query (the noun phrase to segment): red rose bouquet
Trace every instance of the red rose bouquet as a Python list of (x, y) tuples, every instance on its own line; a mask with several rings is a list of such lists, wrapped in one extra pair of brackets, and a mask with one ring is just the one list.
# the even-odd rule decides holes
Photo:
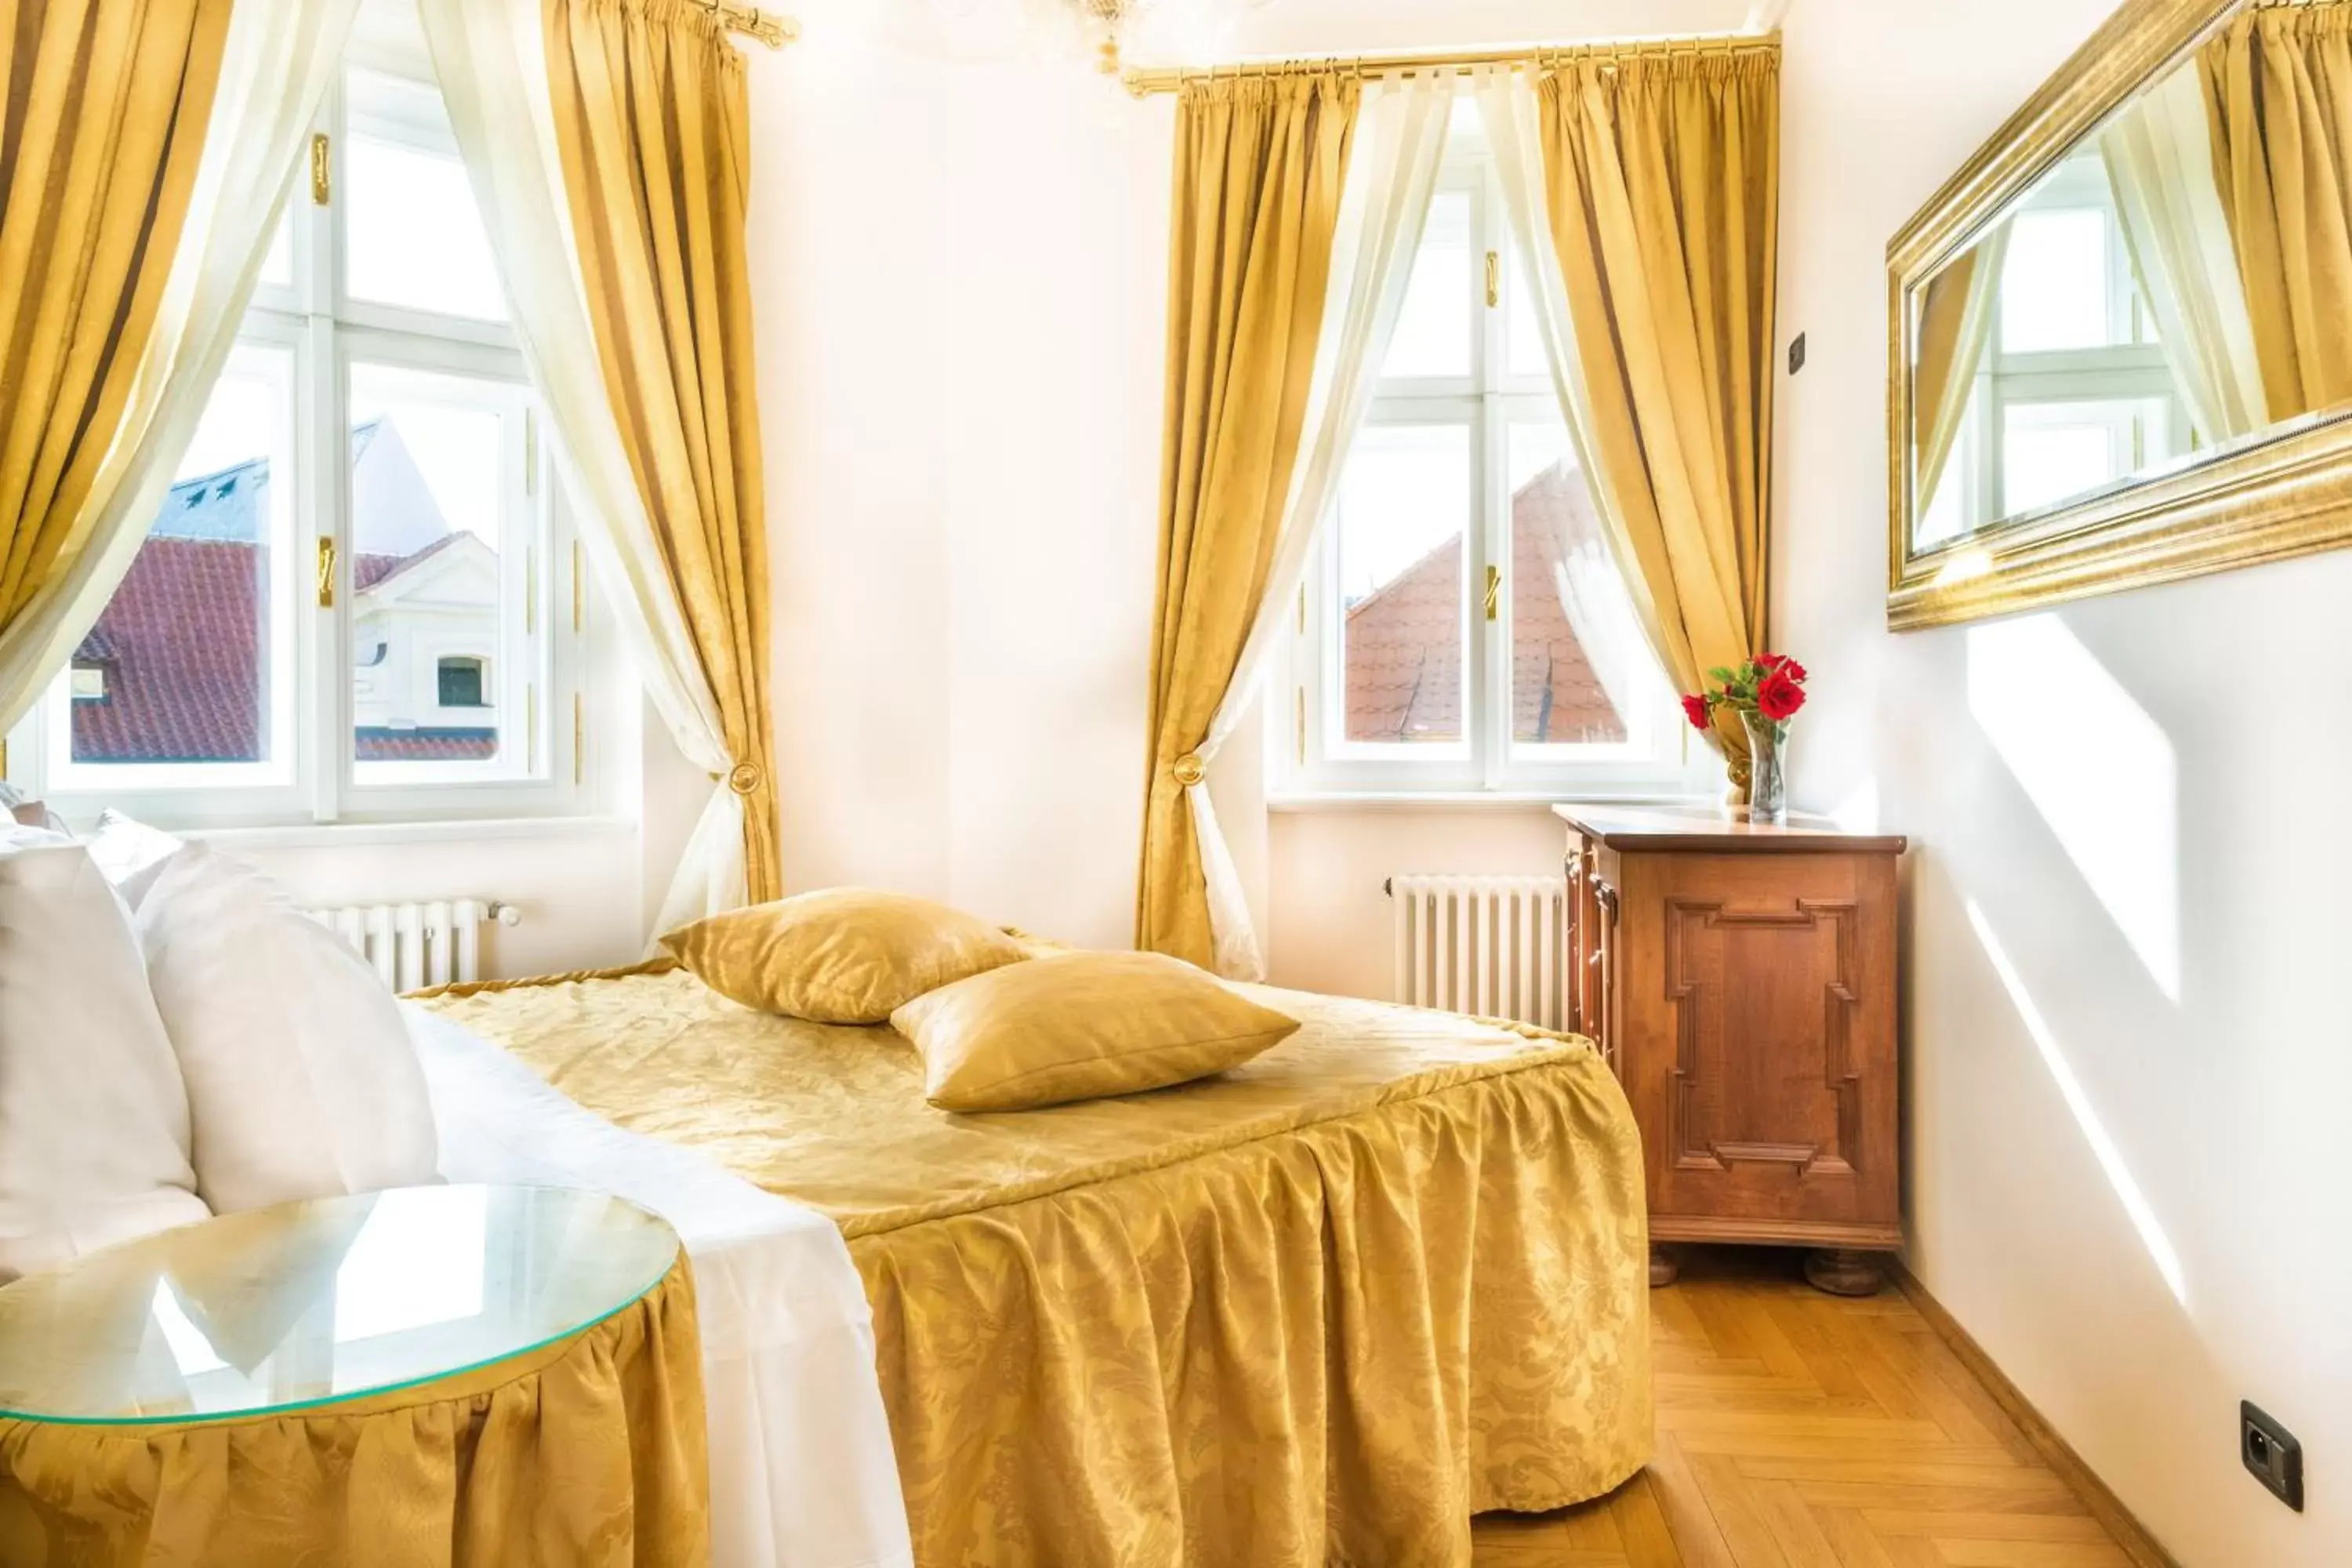
[(1755, 655), (1735, 669), (1718, 667), (1708, 671), (1711, 683), (1703, 692), (1682, 697), (1682, 705), (1692, 725), (1702, 731), (1711, 729), (1717, 708), (1728, 707), (1744, 715), (1752, 713), (1769, 724), (1781, 725), (1801, 709), (1806, 700), (1804, 685), (1809, 674), (1803, 666), (1788, 656), (1767, 652)]
[(1806, 703), (1807, 669), (1789, 656), (1766, 652), (1752, 656), (1736, 669), (1718, 668), (1709, 670), (1710, 685), (1703, 691), (1681, 699), (1689, 721), (1703, 732), (1712, 729), (1717, 708), (1727, 708), (1738, 714), (1748, 741), (1745, 780), (1735, 758), (1734, 781), (1746, 784), (1749, 819), (1778, 823), (1787, 821), (1784, 768), (1788, 721)]

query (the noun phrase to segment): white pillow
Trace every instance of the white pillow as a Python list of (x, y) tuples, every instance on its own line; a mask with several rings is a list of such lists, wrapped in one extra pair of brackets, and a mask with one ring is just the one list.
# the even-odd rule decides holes
[(142, 823), (110, 806), (102, 811), (93, 832), (84, 840), (94, 861), (134, 915), (167, 860), (184, 846), (185, 840)]
[(135, 917), (151, 986), (187, 1086), (197, 1192), (218, 1212), (228, 1213), (289, 1201), (435, 1182), (437, 1142), (424, 1079), (394, 995), (358, 953), (296, 909), (268, 878), (200, 844), (189, 844), (165, 862)]
[(100, 1247), (208, 1215), (193, 1190), (189, 1107), (181, 1072), (150, 992), (129, 917), (85, 849), (38, 829), (0, 829), (0, 1280)]

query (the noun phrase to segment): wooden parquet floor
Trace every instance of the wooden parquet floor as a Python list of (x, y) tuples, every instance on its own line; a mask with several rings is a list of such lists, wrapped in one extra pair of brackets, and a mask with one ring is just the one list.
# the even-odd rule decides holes
[(1802, 1283), (1793, 1252), (1686, 1248), (1682, 1279), (1652, 1294), (1659, 1448), (1651, 1467), (1606, 1499), (1549, 1515), (1484, 1515), (1474, 1526), (1475, 1568), (2132, 1568), (2129, 1557), (1894, 1285), (1861, 1300), (1825, 1297)]

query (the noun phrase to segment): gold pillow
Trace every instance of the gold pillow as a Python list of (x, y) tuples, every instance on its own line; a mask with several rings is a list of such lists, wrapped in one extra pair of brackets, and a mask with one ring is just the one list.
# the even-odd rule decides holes
[(713, 916), (670, 931), (660, 942), (683, 965), (719, 993), (748, 1007), (830, 1024), (864, 1025), (882, 1023), (902, 1004), (935, 989), (1030, 956), (1024, 943), (972, 917), (920, 898), (846, 887), (814, 892)]
[(1240, 1065), (1298, 1029), (1298, 1021), (1246, 1000), (1188, 963), (1151, 953), (1073, 952), (1037, 957), (935, 990), (896, 1009), (891, 1025), (918, 1047), (926, 1065), (927, 1098), (935, 1107), (956, 1111), (1011, 1110), (1140, 1091), (1191, 1080)]

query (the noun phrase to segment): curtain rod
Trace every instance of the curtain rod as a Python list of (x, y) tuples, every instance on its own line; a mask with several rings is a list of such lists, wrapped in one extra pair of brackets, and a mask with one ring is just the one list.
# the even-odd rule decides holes
[(798, 39), (800, 27), (793, 18), (764, 12), (754, 5), (736, 3), (732, 0), (695, 0), (696, 4), (714, 13), (723, 26), (732, 32), (751, 37), (774, 49)]
[(1391, 53), (1262, 59), (1197, 66), (1129, 68), (1122, 79), (1136, 97), (1178, 91), (1185, 82), (1236, 76), (1276, 76), (1342, 68), (1370, 77), (1446, 70), (1464, 72), (1482, 65), (1535, 64), (1594, 58), (1688, 55), (1735, 55), (1778, 52), (1780, 41), (1777, 34), (1706, 34), (1662, 37), (1575, 45), (1529, 45), (1484, 50), (1434, 53)]

